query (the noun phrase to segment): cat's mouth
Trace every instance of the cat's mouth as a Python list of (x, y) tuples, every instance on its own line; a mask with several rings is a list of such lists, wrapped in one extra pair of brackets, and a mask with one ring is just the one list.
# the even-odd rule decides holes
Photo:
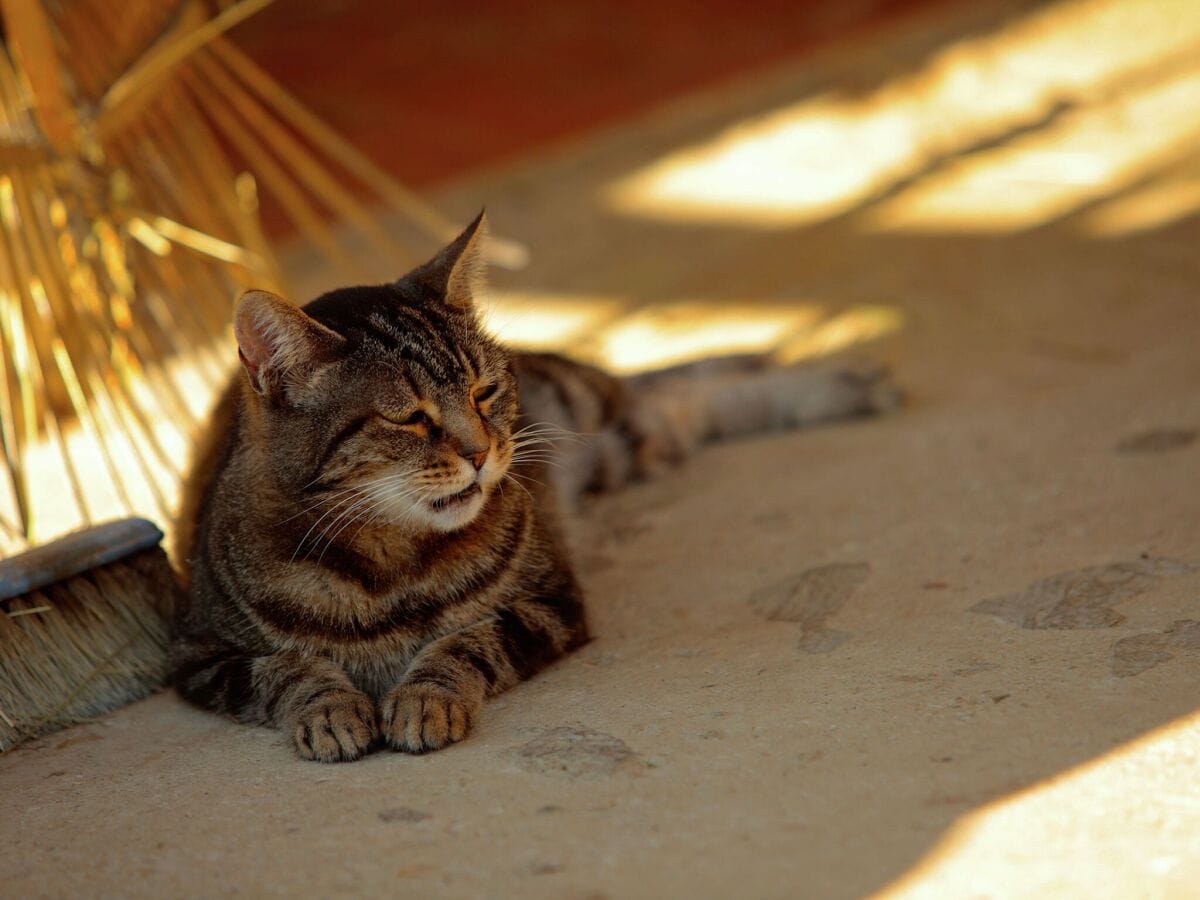
[(477, 494), (482, 493), (479, 483), (473, 483), (466, 488), (459, 492), (431, 501), (429, 506), (436, 511), (446, 511), (466, 504)]

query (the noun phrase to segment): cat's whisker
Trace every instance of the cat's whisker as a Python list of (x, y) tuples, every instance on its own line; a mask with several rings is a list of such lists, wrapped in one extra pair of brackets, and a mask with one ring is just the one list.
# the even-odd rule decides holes
[(314, 511), (325, 505), (331, 505), (317, 521), (313, 523), (313, 527), (319, 524), (325, 516), (332, 512), (347, 501), (360, 494), (365, 490), (373, 487), (377, 484), (386, 482), (385, 478), (381, 478), (359, 485), (351, 486), (340, 490), (328, 497), (324, 498), (305, 508), (299, 515)]
[(380, 480), (370, 483), (371, 491), (362, 491), (363, 495), (362, 499), (340, 513), (334, 521), (330, 523), (322, 533), (322, 537), (327, 534), (345, 517), (356, 517), (365, 504), (373, 509), (393, 500), (419, 495), (422, 491), (411, 483), (405, 484), (406, 479), (399, 476), (409, 473), (399, 473), (394, 477)]
[(510, 440), (517, 441), (530, 438), (536, 438), (551, 443), (562, 441), (569, 441), (583, 444), (584, 439), (577, 433), (564, 430), (560, 431), (523, 429), (510, 435)]
[(343, 509), (313, 542), (313, 547), (317, 546), (322, 538), (335, 523), (341, 520), (348, 510), (344, 508), (347, 503), (351, 504), (349, 509), (354, 509), (359, 501), (358, 496), (369, 497), (369, 491), (395, 483), (401, 482), (416, 470), (405, 470), (400, 472), (393, 472), (348, 488), (343, 491), (344, 496), (334, 505), (323, 513), (310, 527), (301, 539), (293, 553), (292, 560), (294, 561), (307, 540), (319, 524), (338, 509)]
[(543, 446), (556, 450), (560, 449), (560, 445), (565, 442), (580, 447), (586, 446), (591, 442), (574, 434), (557, 436), (538, 433), (528, 433), (510, 438), (510, 442), (513, 447), (518, 448), (529, 446)]
[(556, 450), (557, 446), (553, 441), (537, 438), (524, 438), (517, 441), (512, 442), (511, 446), (518, 448), (529, 446), (542, 446), (547, 449)]
[(515, 438), (528, 433), (541, 434), (555, 434), (563, 439), (580, 438), (586, 436), (595, 436), (599, 432), (585, 432), (567, 428), (551, 422), (534, 422), (513, 433), (512, 437)]
[[(276, 524), (282, 524), (305, 513), (316, 509), (325, 504), (362, 488), (371, 488), (377, 484), (381, 484), (393, 479), (407, 476), (418, 470), (406, 470), (401, 472), (392, 472), (374, 479), (358, 484), (324, 492), (324, 495), (319, 495), (317, 500), (294, 515)], [(316, 479), (307, 486), (315, 483)]]
[(550, 449), (536, 448), (519, 448), (513, 452), (512, 460), (519, 460), (531, 458), (535, 455), (551, 459), (561, 459), (561, 454), (556, 451)]
[[(326, 518), (347, 504), (353, 504), (361, 492), (353, 491), (325, 511), (318, 519), (311, 524), (309, 528), (301, 538), (293, 552), (291, 559), (294, 562), (311, 535)], [(321, 539), (319, 537), (314, 540), (314, 544)]]
[(275, 523), (275, 525), (281, 525), (314, 511), (354, 491), (354, 488), (343, 488), (331, 493), (330, 495), (321, 497), (311, 504), (305, 507), (298, 512), (290, 516)]
[(306, 490), (312, 487), (322, 480), (327, 474), (323, 472), (319, 472), (314, 478), (304, 485), (299, 488), (301, 492)]
[(520, 441), (532, 438), (538, 439), (544, 442), (555, 444), (562, 442), (579, 443), (586, 443), (585, 439), (578, 435), (569, 433), (559, 434), (551, 432), (529, 432), (514, 436), (515, 440)]
[[(391, 505), (394, 501), (407, 498), (420, 493), (410, 488), (402, 488), (383, 495), (369, 497), (365, 509), (359, 504), (359, 511), (348, 514), (349, 518), (337, 531), (330, 534), (317, 561), (319, 565), (325, 554), (347, 528), (360, 521), (363, 523), (348, 542), (352, 544), (382, 508)], [(401, 518), (406, 519), (411, 517), (411, 511), (405, 511)]]
[(557, 453), (533, 450), (523, 450), (513, 456), (512, 463), (517, 464), (534, 460), (544, 461), (557, 464), (561, 464), (561, 457)]
[(537, 428), (549, 426), (553, 427), (553, 423), (545, 422), (535, 422), (518, 429), (511, 434), (514, 437), (531, 430)]
[(514, 432), (514, 434), (519, 434), (536, 428), (548, 430), (554, 430), (566, 432), (571, 430), (564, 427), (556, 423), (545, 420), (533, 422)]
[[(374, 499), (370, 494), (364, 496), (342, 512), (330, 522), (317, 538), (313, 542), (313, 550), (324, 542), (324, 546), (316, 561), (319, 566), (328, 549), (334, 542), (343, 529), (357, 520), (356, 512), (365, 506), (369, 509), (373, 505)], [(344, 520), (346, 524), (339, 528), (337, 527)]]
[(531, 434), (563, 434), (563, 436), (576, 433), (562, 428), (556, 428), (534, 425), (530, 425), (523, 428), (519, 428), (514, 432), (512, 432), (512, 437), (519, 438)]
[(550, 465), (562, 469), (563, 466), (561, 462), (556, 456), (547, 454), (534, 450), (514, 455), (511, 465), (516, 465), (528, 463), (536, 463)]
[[(365, 519), (364, 526), (372, 520), (387, 522), (401, 522), (409, 520), (413, 517), (415, 507), (410, 503), (407, 508), (396, 510), (396, 501), (409, 500), (414, 497), (420, 497), (423, 492), (410, 488), (402, 488), (393, 490), (378, 497), (373, 505), (361, 514), (360, 518)], [(381, 516), (379, 512), (386, 507), (390, 508), (385, 516)]]
[(349, 517), (344, 525), (335, 532), (329, 535), (321, 551), (316, 560), (318, 566), (322, 563), (324, 556), (340, 535), (346, 528), (361, 520), (364, 520), (364, 528), (369, 520), (369, 513), (375, 507), (372, 505), (367, 508), (365, 515)]
[(508, 472), (505, 477), (510, 477), (522, 481), (527, 481), (537, 485), (544, 489), (548, 489), (546, 483), (525, 473)]
[(520, 440), (512, 442), (512, 446), (515, 448), (530, 446), (544, 446), (550, 449), (557, 449), (554, 442), (546, 439), (534, 438), (524, 438)]
[(552, 445), (557, 445), (561, 443), (584, 443), (582, 439), (575, 435), (567, 436), (541, 432), (528, 432), (524, 433), (511, 435), (509, 439), (513, 443), (524, 443), (532, 441)]
[(502, 486), (505, 480), (512, 480), (512, 483), (526, 493), (531, 502), (537, 503), (529, 489), (525, 485), (521, 483), (513, 473), (506, 473), (504, 477), (498, 483), (498, 487), (500, 487), (502, 492)]

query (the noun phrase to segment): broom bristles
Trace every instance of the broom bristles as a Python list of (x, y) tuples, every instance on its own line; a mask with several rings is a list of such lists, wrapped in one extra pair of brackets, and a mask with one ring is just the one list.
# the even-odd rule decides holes
[(159, 546), (0, 603), (0, 753), (27, 740), (95, 717), (148, 695), (162, 685), (167, 675), (170, 614), (178, 588), (165, 552)]

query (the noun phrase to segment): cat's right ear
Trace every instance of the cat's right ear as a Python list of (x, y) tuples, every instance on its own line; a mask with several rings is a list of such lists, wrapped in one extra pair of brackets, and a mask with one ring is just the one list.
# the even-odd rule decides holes
[(235, 308), (234, 328), (239, 348), (239, 355), (252, 387), (258, 394), (269, 397), (280, 397), (290, 387), (300, 386), (322, 363), (330, 361), (344, 342), (344, 338), (321, 324), (299, 308), (280, 297), (267, 291), (253, 290), (242, 295)]

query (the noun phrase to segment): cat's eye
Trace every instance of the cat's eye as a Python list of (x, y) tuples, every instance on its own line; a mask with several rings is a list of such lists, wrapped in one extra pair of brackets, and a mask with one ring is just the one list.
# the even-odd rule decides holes
[(499, 386), (495, 383), (491, 383), (477, 388), (473, 394), (473, 399), (476, 404), (483, 403), (495, 396)]
[(390, 424), (405, 427), (427, 428), (433, 423), (428, 414), (422, 410), (417, 409), (404, 419), (396, 418), (380, 413), (381, 418)]

